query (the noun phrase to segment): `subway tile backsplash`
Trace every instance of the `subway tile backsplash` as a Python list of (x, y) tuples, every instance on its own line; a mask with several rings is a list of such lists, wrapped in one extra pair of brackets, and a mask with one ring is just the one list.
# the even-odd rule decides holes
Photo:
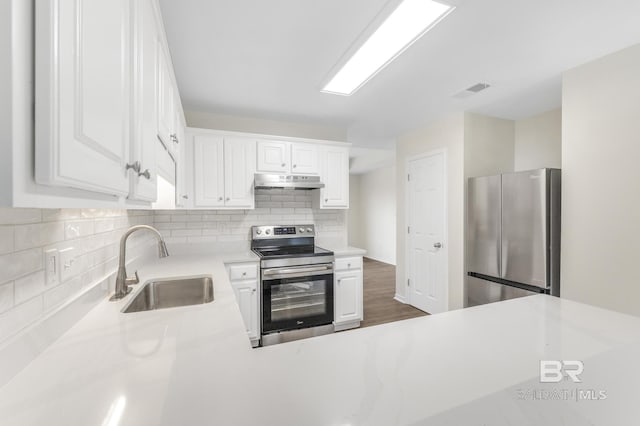
[(193, 210), (155, 211), (154, 224), (165, 237), (168, 243), (196, 243), (246, 241), (250, 241), (250, 227), (256, 225), (315, 224), (318, 244), (329, 243), (333, 245), (346, 245), (347, 230), (346, 225), (346, 210), (321, 210), (312, 208), (312, 191), (270, 189), (268, 190), (257, 190), (255, 196), (257, 207), (253, 210)]
[[(112, 280), (117, 267), (118, 242), (124, 230), (133, 224), (153, 224), (153, 212), (99, 209), (0, 209), (0, 344), (21, 329), (42, 318), (86, 289), (98, 283), (108, 283)], [(54, 285), (45, 284), (44, 252), (52, 247), (61, 250), (75, 248), (75, 260), (73, 268), (67, 278)], [(132, 237), (130, 254), (135, 257), (144, 247), (153, 243), (150, 236), (142, 234)]]

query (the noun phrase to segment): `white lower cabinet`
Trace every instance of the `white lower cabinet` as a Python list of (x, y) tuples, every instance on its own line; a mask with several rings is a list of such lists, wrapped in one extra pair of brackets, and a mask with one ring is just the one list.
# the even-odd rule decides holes
[(253, 346), (258, 346), (260, 337), (260, 325), (258, 271), (258, 263), (249, 263), (227, 264), (227, 270), (236, 299), (245, 324), (247, 334)]
[(363, 274), (362, 257), (347, 257), (343, 258), (336, 258), (335, 264), (334, 285), (334, 323), (336, 330), (342, 330), (350, 328), (358, 327), (363, 318)]

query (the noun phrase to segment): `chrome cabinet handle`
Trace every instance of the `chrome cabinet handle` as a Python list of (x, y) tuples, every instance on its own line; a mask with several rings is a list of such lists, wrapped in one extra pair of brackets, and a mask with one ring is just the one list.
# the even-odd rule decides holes
[(179, 141), (177, 137), (177, 133), (176, 135), (175, 133), (170, 135), (170, 139), (175, 143), (179, 143)]
[(139, 171), (138, 174), (139, 177), (144, 177), (148, 180), (152, 179), (151, 178), (151, 175), (149, 169), (145, 169), (144, 173)]
[(189, 198), (188, 195), (182, 195), (182, 198), (186, 200), (187, 199)]
[(439, 242), (435, 243), (434, 243), (433, 247), (435, 248), (439, 248), (438, 249), (442, 247), (442, 244)]
[(125, 170), (127, 171), (130, 170), (130, 169), (139, 174), (141, 169), (141, 165), (139, 161), (135, 161), (134, 163), (127, 163), (126, 166)]
[(223, 201), (223, 197), (219, 197), (218, 200), (219, 201)]
[(256, 293), (256, 289), (254, 289), (256, 288), (252, 289), (252, 293)]

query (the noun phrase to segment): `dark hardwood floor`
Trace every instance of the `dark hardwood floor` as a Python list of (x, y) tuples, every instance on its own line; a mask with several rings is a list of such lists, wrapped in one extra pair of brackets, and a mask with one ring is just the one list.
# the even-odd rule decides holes
[(394, 299), (395, 291), (395, 266), (370, 259), (364, 257), (364, 320), (361, 324), (361, 327), (365, 327), (422, 316), (429, 315), (428, 314), (409, 305), (398, 302)]

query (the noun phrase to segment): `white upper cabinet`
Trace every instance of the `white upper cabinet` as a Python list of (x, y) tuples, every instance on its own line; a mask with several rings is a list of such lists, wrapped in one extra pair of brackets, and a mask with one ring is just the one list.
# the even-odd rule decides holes
[(323, 146), (319, 149), (320, 157), (320, 175), (325, 187), (320, 190), (319, 207), (323, 209), (349, 209), (349, 148), (337, 146)]
[(255, 169), (256, 147), (254, 140), (239, 138), (224, 138), (224, 145), (225, 190), (225, 207), (247, 208), (252, 209), (255, 203), (253, 190)]
[(292, 173), (294, 174), (317, 175), (319, 171), (318, 162), (318, 145), (309, 143), (292, 143), (291, 148), (291, 153)]
[(176, 138), (175, 130), (176, 124), (175, 102), (176, 102), (173, 82), (171, 78), (171, 64), (163, 43), (159, 40), (157, 44), (158, 65), (157, 72), (158, 80), (157, 125), (157, 136), (172, 154), (174, 150), (174, 138)]
[(157, 90), (156, 73), (158, 61), (156, 48), (158, 34), (152, 0), (140, 0), (132, 3), (134, 28), (133, 37), (133, 103), (134, 107), (132, 132), (134, 141), (131, 145), (131, 160), (136, 170), (132, 171), (129, 199), (148, 201), (155, 201), (157, 197), (157, 170), (156, 151), (159, 143), (157, 137), (157, 116), (156, 112), (157, 98)]
[(193, 147), (194, 169), (193, 177), (195, 197), (193, 207), (198, 208), (216, 208), (251, 209), (255, 208), (254, 191), (254, 182), (256, 149), (254, 139), (227, 137), (203, 133), (198, 133), (193, 136)]
[(107, 1), (52, 1), (36, 2), (36, 179), (38, 183), (77, 188), (114, 195), (127, 196), (130, 188), (129, 179), (130, 173), (126, 169), (130, 154), (131, 80), (131, 2), (127, 0)]
[(257, 142), (257, 172), (262, 173), (280, 173), (306, 175), (318, 175), (318, 155), (317, 144), (309, 143), (279, 141), (261, 140)]
[(257, 171), (267, 173), (288, 173), (291, 166), (291, 148), (289, 142), (273, 141), (257, 141)]
[(224, 207), (224, 192), (225, 188), (224, 177), (224, 140), (222, 137), (209, 135), (197, 135), (193, 137), (194, 173), (194, 190), (195, 194), (194, 207), (207, 208), (211, 208)]

